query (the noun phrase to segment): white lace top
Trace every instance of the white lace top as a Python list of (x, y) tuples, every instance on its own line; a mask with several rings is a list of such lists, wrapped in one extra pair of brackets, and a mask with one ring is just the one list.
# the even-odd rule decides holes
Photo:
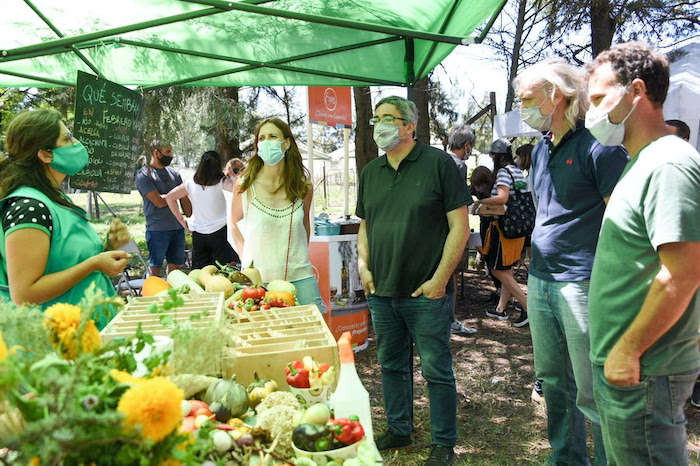
[[(306, 231), (304, 227), (304, 205), (303, 200), (299, 199), (283, 208), (272, 208), (262, 203), (256, 196), (255, 189), (251, 184), (250, 189), (242, 193), (243, 218), (237, 224), (245, 240), (242, 261), (243, 266), (247, 266), (253, 261), (256, 268), (260, 270), (262, 279), (265, 283), (277, 279), (285, 279), (285, 269), (287, 269), (286, 280), (291, 281), (299, 280), (313, 276), (313, 270), (309, 258), (308, 241)], [(253, 197), (248, 205), (247, 194), (250, 190)], [(287, 252), (289, 248), (289, 260), (287, 266)]]

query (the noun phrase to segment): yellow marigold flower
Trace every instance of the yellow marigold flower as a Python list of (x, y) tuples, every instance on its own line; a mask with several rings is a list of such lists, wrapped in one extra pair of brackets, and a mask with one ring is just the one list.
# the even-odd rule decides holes
[[(78, 351), (78, 347), (75, 336), (80, 325), (81, 317), (81, 308), (74, 305), (60, 303), (51, 306), (45, 312), (44, 326), (50, 331), (52, 344), (57, 349), (60, 344), (64, 359), (73, 360), (77, 357)], [(89, 320), (86, 325), (81, 340), (81, 352), (92, 352), (101, 347), (102, 343), (101, 338), (93, 320)]]
[(29, 466), (39, 466), (41, 463), (40, 458), (38, 457), (34, 457), (30, 459)]
[(5, 344), (2, 336), (2, 332), (0, 332), (0, 361), (2, 361), (6, 358), (8, 354), (8, 350), (6, 344)]
[(121, 371), (116, 369), (111, 369), (109, 374), (113, 379), (120, 383), (134, 385), (145, 380), (141, 378), (134, 377), (129, 373), (125, 371)]
[(125, 415), (125, 424), (132, 427), (140, 426), (143, 437), (158, 442), (175, 430), (181, 422), (181, 408), (184, 392), (167, 379), (158, 377), (145, 380), (133, 386), (123, 394), (118, 404), (117, 410)]

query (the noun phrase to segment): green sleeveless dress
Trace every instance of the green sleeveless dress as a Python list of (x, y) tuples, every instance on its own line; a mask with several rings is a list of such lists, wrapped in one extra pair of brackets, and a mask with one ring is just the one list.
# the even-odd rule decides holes
[[(65, 207), (54, 202), (38, 190), (28, 187), (22, 187), (14, 191), (4, 199), (0, 200), (0, 208), (12, 198), (19, 197), (35, 199), (45, 204), (48, 208), (52, 216), (53, 226), (48, 260), (44, 273), (46, 275), (64, 270), (80, 263), (87, 259), (104, 251), (102, 241), (82, 211)], [(101, 289), (106, 297), (115, 295), (114, 287), (109, 278), (103, 272), (95, 271), (87, 276), (73, 287), (58, 297), (41, 305), (43, 310), (57, 303), (65, 303), (78, 305), (86, 290), (92, 282), (96, 283), (97, 289)], [(2, 259), (0, 270), (0, 299), (11, 302), (8, 284), (5, 248), (5, 233), (0, 227), (0, 255)], [(93, 317), (98, 328), (102, 329), (115, 314), (107, 309), (100, 309), (97, 315)], [(20, 225), (19, 227), (33, 227), (30, 225)]]

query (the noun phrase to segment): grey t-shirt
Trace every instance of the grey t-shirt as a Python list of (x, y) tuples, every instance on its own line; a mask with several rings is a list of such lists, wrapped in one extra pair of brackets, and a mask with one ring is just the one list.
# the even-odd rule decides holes
[(143, 167), (136, 173), (136, 184), (139, 191), (143, 198), (144, 204), (144, 214), (146, 218), (146, 230), (151, 231), (158, 231), (177, 230), (183, 228), (172, 213), (167, 205), (160, 208), (155, 206), (145, 195), (154, 190), (161, 194), (166, 194), (171, 190), (181, 184), (182, 180), (179, 174), (175, 169), (168, 167), (162, 169), (158, 169), (151, 167), (149, 176), (147, 167)]

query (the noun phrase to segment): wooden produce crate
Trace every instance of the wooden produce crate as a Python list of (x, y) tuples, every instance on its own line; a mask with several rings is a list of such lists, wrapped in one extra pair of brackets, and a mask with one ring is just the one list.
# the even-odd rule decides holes
[(209, 327), (213, 322), (221, 323), (223, 318), (224, 298), (223, 292), (218, 293), (192, 293), (180, 295), (184, 301), (183, 306), (167, 311), (161, 310), (157, 313), (151, 313), (147, 310), (149, 305), (154, 302), (161, 303), (169, 299), (169, 296), (157, 296), (132, 298), (125, 307), (100, 333), (103, 343), (107, 343), (116, 338), (121, 337), (129, 340), (134, 337), (140, 323), (144, 332), (154, 335), (170, 336), (171, 329), (162, 325), (160, 321), (161, 316), (166, 315), (171, 316), (175, 322), (186, 322), (193, 316), (201, 315), (201, 317), (191, 321), (192, 328)]
[(254, 371), (259, 377), (273, 379), (283, 391), (288, 389), (284, 368), (290, 361), (300, 360), (305, 356), (310, 356), (320, 363), (332, 364), (339, 372), (339, 364), (337, 344), (316, 305), (308, 305), (285, 308), (275, 308), (267, 311), (241, 312), (227, 310), (227, 323), (233, 330), (231, 354), (230, 358), (224, 358), (222, 371), (224, 377), (228, 378), (235, 374), (237, 382), (247, 385), (254, 380)]

